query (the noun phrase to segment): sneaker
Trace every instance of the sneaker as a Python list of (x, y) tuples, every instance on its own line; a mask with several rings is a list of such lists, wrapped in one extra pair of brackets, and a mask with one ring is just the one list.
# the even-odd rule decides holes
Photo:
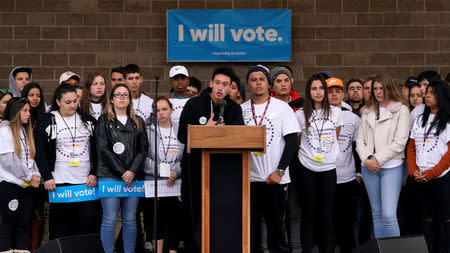
[(148, 251), (153, 251), (153, 246), (151, 242), (146, 242), (144, 248), (145, 246), (145, 250)]

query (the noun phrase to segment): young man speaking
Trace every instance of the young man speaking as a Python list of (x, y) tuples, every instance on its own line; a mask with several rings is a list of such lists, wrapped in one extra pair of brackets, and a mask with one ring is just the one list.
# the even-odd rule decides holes
[[(241, 107), (227, 95), (231, 84), (231, 79), (234, 75), (233, 69), (226, 67), (218, 67), (213, 72), (209, 87), (204, 90), (200, 96), (189, 99), (185, 105), (180, 117), (178, 134), (178, 138), (181, 143), (187, 144), (188, 125), (244, 125), (243, 121)], [(190, 154), (187, 153), (187, 146), (186, 144), (181, 163), (181, 171), (182, 177), (181, 194), (186, 223), (185, 241), (188, 252), (200, 252), (201, 244), (201, 172), (202, 165), (201, 160), (201, 151), (191, 150)], [(223, 100), (227, 101), (224, 112), (223, 119), (219, 119), (220, 105)]]

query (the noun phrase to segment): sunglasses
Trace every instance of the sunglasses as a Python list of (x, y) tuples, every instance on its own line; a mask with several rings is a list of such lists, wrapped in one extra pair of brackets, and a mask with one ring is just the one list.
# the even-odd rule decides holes
[(3, 94), (12, 94), (13, 92), (13, 90), (11, 89), (6, 89), (2, 88), (1, 90), (0, 88), (0, 92)]

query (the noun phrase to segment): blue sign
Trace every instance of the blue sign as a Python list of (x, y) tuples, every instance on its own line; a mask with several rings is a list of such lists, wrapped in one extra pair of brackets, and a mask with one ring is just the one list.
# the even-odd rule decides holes
[(261, 9), (259, 10), (168, 10), (167, 15), (167, 61), (174, 61), (291, 61), (291, 10)]
[(107, 197), (145, 197), (144, 181), (133, 181), (131, 187), (129, 187), (122, 181), (99, 181), (98, 186), (99, 190), (99, 194), (98, 194), (100, 198)]
[(56, 187), (56, 191), (48, 192), (49, 198), (49, 203), (60, 203), (79, 202), (95, 200), (99, 199), (98, 192), (98, 188), (96, 187), (90, 188), (83, 184), (84, 185), (64, 186), (60, 187)]

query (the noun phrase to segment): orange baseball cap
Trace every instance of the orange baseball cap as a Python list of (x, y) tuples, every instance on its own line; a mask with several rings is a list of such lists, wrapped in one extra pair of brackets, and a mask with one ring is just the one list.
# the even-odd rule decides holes
[(344, 89), (345, 89), (345, 88), (341, 79), (333, 77), (334, 78), (330, 78), (326, 80), (327, 86), (329, 88), (334, 87), (338, 87)]

